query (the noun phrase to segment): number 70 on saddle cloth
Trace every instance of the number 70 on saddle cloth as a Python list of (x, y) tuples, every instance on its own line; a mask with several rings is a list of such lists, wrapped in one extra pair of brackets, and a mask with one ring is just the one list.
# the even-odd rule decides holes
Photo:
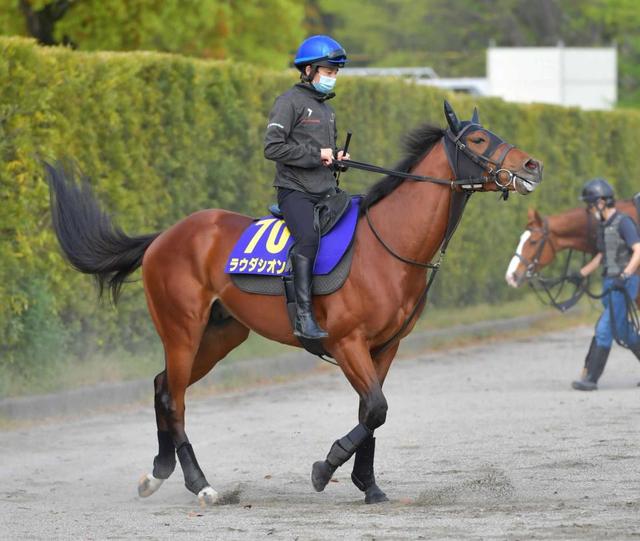
[(288, 251), (293, 243), (291, 235), (283, 220), (272, 217), (266, 217), (252, 223), (244, 232), (234, 247), (226, 265), (225, 272), (229, 274), (253, 274), (269, 276), (277, 276), (285, 274)]

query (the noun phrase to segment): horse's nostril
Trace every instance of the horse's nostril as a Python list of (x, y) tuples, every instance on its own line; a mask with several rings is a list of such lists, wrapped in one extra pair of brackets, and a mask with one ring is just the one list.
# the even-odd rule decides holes
[(536, 170), (538, 167), (538, 162), (532, 159), (530, 159), (525, 163), (525, 167), (530, 170)]

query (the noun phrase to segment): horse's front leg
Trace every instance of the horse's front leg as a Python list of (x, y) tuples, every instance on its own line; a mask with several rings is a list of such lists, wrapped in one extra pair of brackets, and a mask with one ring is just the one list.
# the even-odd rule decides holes
[[(333, 354), (349, 381), (360, 397), (361, 405), (359, 418), (361, 422), (346, 435), (334, 442), (325, 460), (313, 463), (312, 472), (312, 483), (316, 491), (323, 491), (336, 469), (349, 460), (360, 446), (373, 439), (373, 431), (385, 422), (387, 410), (387, 403), (381, 388), (380, 381), (365, 341), (357, 338), (347, 338), (339, 343), (333, 350)], [(371, 452), (371, 462), (374, 457)]]
[[(377, 503), (388, 501), (386, 494), (379, 488), (376, 482), (374, 473), (375, 439), (372, 435), (359, 446), (355, 454), (354, 464), (351, 478), (356, 487), (365, 493), (365, 503)], [(385, 379), (389, 368), (396, 354), (399, 344), (395, 344), (374, 358), (376, 371), (381, 385), (383, 385)], [(366, 415), (366, 407), (365, 403), (361, 398), (359, 406), (359, 421), (363, 423)]]

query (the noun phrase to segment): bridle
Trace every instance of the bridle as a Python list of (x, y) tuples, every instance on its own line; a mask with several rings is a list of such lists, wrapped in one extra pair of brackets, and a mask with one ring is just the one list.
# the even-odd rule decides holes
[[(542, 218), (542, 227), (527, 227), (526, 231), (535, 232), (541, 232), (542, 236), (535, 241), (538, 245), (530, 261), (517, 251), (514, 255), (525, 265), (525, 271), (516, 281), (520, 285), (525, 279), (538, 298), (545, 304), (551, 305), (563, 313), (576, 304), (585, 293), (592, 298), (599, 298), (589, 291), (589, 279), (578, 280), (569, 271), (575, 252), (573, 248), (569, 249), (560, 278), (548, 278), (542, 275), (539, 270), (540, 261), (547, 242), (553, 251), (552, 258), (555, 258), (559, 250), (552, 238), (547, 217)], [(573, 284), (574, 290), (570, 297), (564, 301), (559, 300), (567, 283)], [(592, 223), (587, 209), (587, 243), (592, 241), (591, 229)], [(584, 266), (588, 257), (586, 252), (582, 252), (582, 259), (580, 266)], [(555, 292), (554, 288), (559, 286)]]
[[(547, 218), (545, 216), (542, 228), (526, 228), (530, 231), (542, 231), (540, 243), (531, 261), (529, 261), (518, 253), (515, 254), (527, 267), (524, 275), (528, 280), (530, 286), (538, 298), (544, 303), (552, 306), (561, 312), (565, 312), (576, 304), (583, 295), (595, 300), (599, 300), (613, 293), (614, 288), (605, 289), (600, 293), (593, 293), (589, 287), (589, 277), (581, 279), (576, 279), (568, 272), (575, 249), (570, 249), (560, 278), (552, 279), (543, 277), (537, 269), (546, 242), (548, 241), (553, 251), (554, 258), (558, 251), (550, 235)], [(621, 289), (619, 293), (623, 295), (626, 307), (625, 317), (633, 331), (637, 334), (640, 330), (640, 316), (634, 299), (632, 299), (626, 289)], [(619, 335), (611, 300), (608, 304), (613, 337), (620, 346), (630, 348), (625, 338)], [(566, 283), (571, 283), (575, 289), (568, 299), (564, 301), (558, 301)], [(592, 242), (590, 216), (587, 209), (587, 243)], [(583, 252), (581, 267), (586, 263), (587, 253)], [(558, 292), (553, 293), (552, 288), (559, 286)], [(541, 291), (547, 296), (546, 301), (543, 297)]]
[[(453, 180), (421, 175), (385, 168), (364, 162), (346, 159), (336, 163), (338, 167), (352, 168), (389, 176), (403, 178), (420, 182), (425, 182), (449, 186), (452, 190), (472, 193), (478, 191), (486, 191), (487, 184), (494, 183), (500, 190), (505, 191), (514, 183), (516, 179), (527, 180), (503, 167), (504, 161), (507, 155), (514, 147), (477, 123), (468, 123), (456, 136), (448, 127), (442, 138), (446, 154), (451, 168), (454, 173)], [(468, 148), (464, 138), (472, 127), (481, 130), (489, 136), (490, 142), (487, 148), (482, 154), (478, 154)], [(501, 144), (506, 146), (495, 160), (490, 157)], [(460, 165), (460, 155), (469, 161)], [(478, 175), (477, 167), (486, 175)]]
[[(436, 263), (418, 261), (401, 256), (386, 243), (372, 223), (368, 206), (364, 211), (368, 225), (376, 238), (389, 254), (402, 262), (432, 271), (428, 277), (424, 290), (400, 328), (395, 334), (371, 352), (373, 357), (383, 352), (399, 339), (419, 312), (424, 303), (444, 258), (447, 247), (460, 221), (469, 198), (475, 191), (485, 191), (487, 183), (494, 182), (502, 191), (506, 201), (509, 186), (515, 181), (516, 175), (502, 167), (509, 150), (515, 148), (478, 124), (471, 122), (454, 135), (451, 129), (447, 129), (442, 139), (446, 155), (453, 174), (453, 179), (442, 179), (385, 169), (349, 160), (342, 161), (347, 166), (417, 181), (448, 185), (454, 193), (451, 199), (446, 232), (440, 248)], [(488, 147), (481, 155), (469, 150), (463, 137), (473, 125), (480, 128), (491, 138)], [(506, 145), (497, 160), (493, 160), (491, 156), (502, 143)], [(506, 171), (510, 174), (506, 182), (501, 182), (499, 177), (502, 171)], [(478, 176), (477, 168), (486, 173), (486, 176)], [(461, 161), (461, 156), (466, 159)]]
[[(507, 199), (508, 187), (514, 183), (516, 178), (522, 178), (502, 166), (507, 155), (514, 147), (479, 124), (471, 122), (462, 128), (456, 136), (449, 127), (442, 138), (443, 144), (448, 161), (453, 172), (453, 179), (443, 179), (387, 169), (362, 162), (343, 159), (340, 163), (346, 166), (421, 182), (426, 182), (450, 186), (452, 191), (464, 194), (465, 198), (465, 204), (471, 194), (478, 191), (486, 191), (486, 185), (492, 182), (503, 192), (503, 199)], [(364, 212), (369, 226), (376, 238), (393, 257), (405, 263), (427, 269), (438, 269), (445, 251), (441, 248), (437, 263), (421, 262), (400, 255), (385, 241), (372, 223), (368, 207)], [(483, 153), (479, 154), (469, 149), (465, 141), (466, 135), (472, 127), (482, 130), (490, 139), (489, 144)], [(459, 217), (450, 214), (449, 221), (455, 221), (455, 225), (451, 229), (449, 236), (445, 236), (442, 246), (446, 247), (462, 215), (464, 204), (462, 204)], [(505, 144), (504, 148), (496, 160), (491, 157), (499, 146)], [(508, 179), (502, 181), (500, 177), (504, 171), (508, 173)], [(487, 175), (478, 176), (478, 168)]]
[[(485, 191), (488, 183), (492, 182), (504, 193), (515, 181), (519, 176), (502, 166), (507, 155), (514, 147), (480, 125), (472, 122), (468, 124), (455, 135), (450, 129), (446, 130), (444, 140), (447, 157), (456, 180), (452, 181), (463, 191)], [(480, 129), (489, 136), (490, 141), (485, 151), (481, 154), (476, 153), (469, 149), (465, 142), (467, 133), (473, 128)], [(487, 175), (474, 178), (472, 175), (477, 173), (471, 164), (480, 168)], [(505, 146), (496, 160), (491, 157), (500, 145)], [(470, 163), (460, 163), (460, 155), (466, 158)], [(502, 180), (506, 174), (506, 179)]]
[(535, 252), (531, 260), (527, 259), (521, 254), (516, 252), (514, 256), (520, 260), (525, 266), (525, 273), (517, 280), (520, 282), (525, 279), (530, 279), (535, 277), (539, 277), (538, 268), (540, 260), (547, 242), (548, 242), (553, 252), (552, 256), (554, 259), (558, 251), (558, 250), (550, 235), (548, 220), (545, 216), (542, 221), (542, 227), (527, 227), (526, 230), (532, 233), (541, 232), (542, 234), (541, 238), (535, 241), (530, 240), (529, 243), (533, 244), (534, 242), (538, 244)]

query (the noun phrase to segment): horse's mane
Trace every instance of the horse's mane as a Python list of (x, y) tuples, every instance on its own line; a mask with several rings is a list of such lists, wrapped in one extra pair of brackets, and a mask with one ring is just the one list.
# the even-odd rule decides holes
[[(402, 160), (395, 165), (394, 169), (398, 171), (407, 172), (423, 159), (423, 158), (442, 137), (446, 133), (442, 128), (429, 124), (425, 124), (408, 133), (403, 138), (403, 146), (406, 154)], [(386, 176), (370, 188), (364, 198), (361, 200), (360, 207), (361, 212), (374, 205), (391, 193), (406, 180), (404, 177), (392, 176)]]

